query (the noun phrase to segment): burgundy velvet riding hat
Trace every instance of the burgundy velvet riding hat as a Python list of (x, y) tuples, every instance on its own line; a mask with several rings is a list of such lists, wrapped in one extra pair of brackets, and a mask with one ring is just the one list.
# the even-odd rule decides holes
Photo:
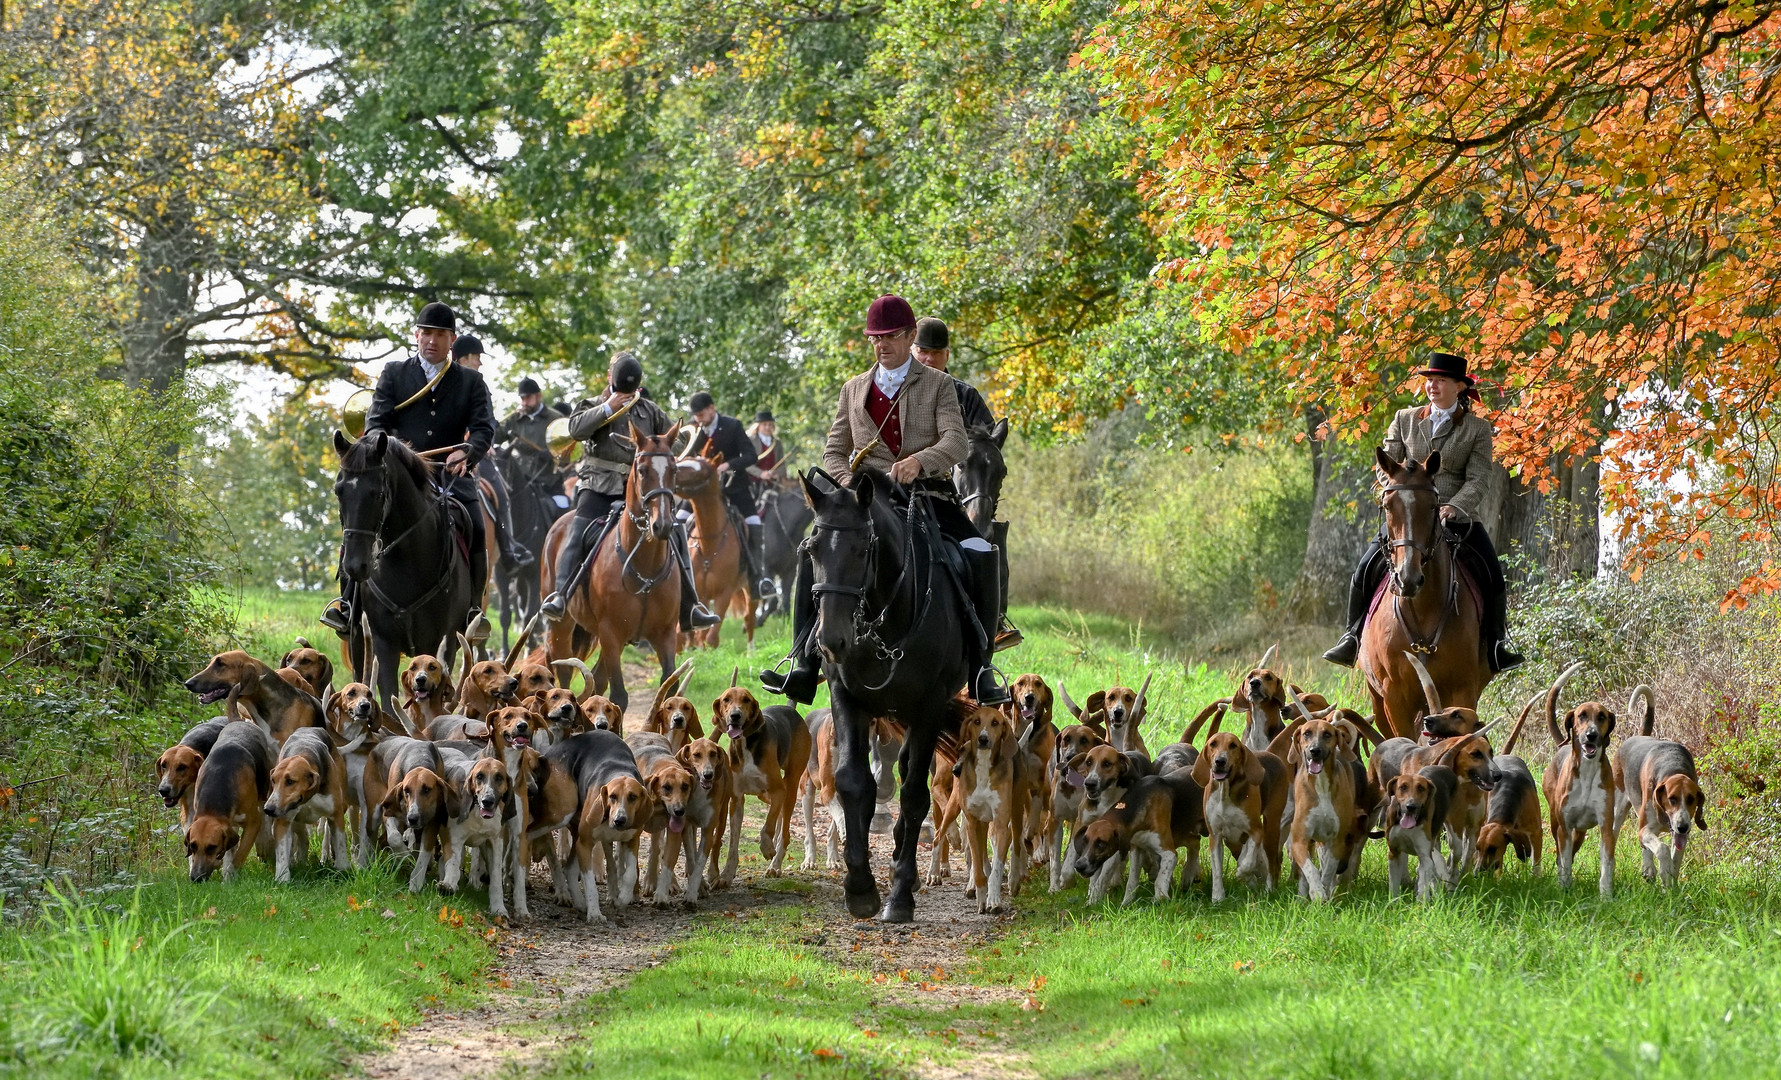
[(1439, 376), (1464, 381), (1468, 388), (1474, 387), (1477, 380), (1467, 372), (1467, 362), (1464, 357), (1446, 352), (1431, 352), (1428, 361), (1428, 366), (1415, 372), (1418, 376)]
[(897, 333), (914, 327), (916, 320), (911, 305), (903, 298), (894, 294), (887, 294), (874, 299), (868, 310), (865, 329), (866, 334), (874, 336)]

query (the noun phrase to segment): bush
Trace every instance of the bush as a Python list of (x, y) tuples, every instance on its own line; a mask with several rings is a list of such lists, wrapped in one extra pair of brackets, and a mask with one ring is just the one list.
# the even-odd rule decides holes
[(1241, 612), (1262, 612), (1273, 620), (1303, 560), (1310, 511), (1311, 477), (1302, 451), (1283, 441), (1226, 450), (1185, 452), (1145, 444), (1143, 419), (1131, 414), (1100, 424), (1080, 443), (1039, 448), (1016, 439), (1009, 441), (1009, 474), (1001, 505), (1010, 522), (1011, 592), (1017, 602), (1051, 604), (1112, 613), (1180, 638), (1204, 634), (1211, 622)]

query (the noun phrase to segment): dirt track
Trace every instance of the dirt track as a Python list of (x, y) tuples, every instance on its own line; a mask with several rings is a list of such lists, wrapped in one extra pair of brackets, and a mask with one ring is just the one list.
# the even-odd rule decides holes
[[(757, 859), (740, 870), (733, 886), (702, 899), (699, 911), (688, 911), (677, 902), (662, 910), (647, 902), (613, 914), (614, 927), (589, 927), (579, 913), (552, 900), (548, 874), (536, 869), (529, 880), (530, 918), (502, 936), (492, 977), (500, 987), (484, 1005), (462, 1012), (436, 1011), (399, 1033), (393, 1046), (356, 1063), (365, 1075), (383, 1080), (444, 1080), (512, 1074), (542, 1062), (556, 1044), (575, 1033), (565, 1025), (535, 1024), (577, 999), (621, 986), (633, 972), (660, 964), (668, 946), (689, 934), (703, 913), (744, 910), (789, 902), (787, 892), (757, 887), (766, 879)], [(987, 943), (1000, 933), (1002, 918), (980, 914), (958, 884), (963, 861), (955, 851), (952, 881), (919, 894), (916, 924), (891, 926), (853, 920), (844, 909), (838, 873), (795, 868), (802, 855), (803, 819), (801, 808), (793, 820), (794, 849), (786, 862), (788, 876), (816, 885), (815, 913), (828, 915), (815, 945), (844, 958), (857, 943), (875, 970), (961, 968), (970, 949)], [(1011, 988), (973, 986), (951, 979), (920, 995), (891, 980), (883, 989), (902, 1003), (938, 1009), (966, 1002), (1017, 1000), (1022, 996)], [(935, 1065), (923, 1073), (939, 1078), (992, 1075), (1018, 1077), (1031, 1074), (1018, 1059), (987, 1048), (968, 1071)], [(882, 889), (887, 881), (892, 838), (886, 833), (871, 836), (874, 868)], [(745, 850), (760, 828), (760, 804), (752, 799), (742, 839)], [(819, 854), (828, 818), (819, 808), (817, 818)], [(928, 850), (922, 848), (917, 867), (925, 874)]]

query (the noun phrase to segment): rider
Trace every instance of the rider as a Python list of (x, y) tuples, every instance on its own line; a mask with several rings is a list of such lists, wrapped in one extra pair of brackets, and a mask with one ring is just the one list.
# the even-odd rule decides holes
[(756, 456), (755, 462), (746, 469), (747, 473), (759, 489), (771, 488), (785, 476), (786, 459), (777, 437), (776, 422), (770, 410), (762, 409), (755, 414), (754, 421), (747, 432)]
[[(917, 323), (909, 303), (898, 295), (884, 295), (873, 301), (868, 311), (865, 330), (877, 362), (871, 370), (851, 378), (843, 387), (824, 453), (825, 469), (843, 484), (852, 484), (851, 460), (864, 450), (864, 463), (888, 473), (894, 481), (928, 497), (943, 536), (959, 544), (970, 567), (975, 611), (979, 623), (992, 635), (1000, 619), (1000, 570), (997, 550), (978, 533), (959, 506), (948, 476), (967, 454), (968, 444), (957, 397), (943, 374), (913, 361), (910, 353)], [(815, 695), (821, 661), (813, 639), (816, 612), (808, 557), (800, 559), (793, 604), (794, 637), (793, 668), (783, 676), (772, 670), (761, 673), (763, 688), (808, 705)], [(985, 705), (1009, 701), (1008, 689), (997, 679), (988, 651), (974, 634), (967, 632), (972, 696)]]
[(548, 493), (555, 494), (558, 465), (548, 446), (548, 428), (551, 423), (568, 415), (543, 401), (540, 385), (532, 377), (524, 377), (518, 383), (520, 406), (502, 420), (497, 428), (496, 443), (508, 445), (521, 473), (526, 479)]
[[(614, 508), (623, 505), (626, 482), (634, 463), (635, 444), (614, 420), (619, 419), (647, 435), (666, 435), (672, 426), (665, 413), (642, 389), (643, 368), (634, 354), (626, 350), (616, 355), (609, 366), (607, 392), (601, 399), (583, 399), (570, 415), (569, 434), (584, 443), (575, 498), (575, 515), (565, 547), (555, 569), (555, 589), (540, 605), (548, 618), (560, 619), (566, 611), (567, 599), (582, 578), (591, 553), (596, 551)], [(698, 601), (692, 579), (684, 531), (677, 527), (671, 533), (682, 575), (681, 624), (683, 630), (700, 629), (722, 621)]]
[(718, 413), (711, 393), (700, 391), (694, 394), (688, 404), (698, 428), (686, 453), (696, 456), (709, 449), (722, 456), (717, 467), (725, 499), (744, 524), (746, 535), (745, 550), (749, 569), (757, 580), (756, 595), (769, 595), (774, 589), (773, 583), (761, 574), (764, 563), (762, 523), (748, 471), (758, 462), (755, 447), (738, 419)]
[[(1437, 351), (1429, 357), (1429, 366), (1414, 373), (1423, 376), (1428, 404), (1398, 410), (1385, 438), (1384, 451), (1395, 460), (1425, 461), (1433, 452), (1441, 455), (1440, 469), (1433, 482), (1443, 501), (1438, 514), (1447, 531), (1460, 540), (1460, 554), (1483, 594), (1482, 645), (1494, 673), (1521, 665), (1525, 658), (1511, 649), (1506, 640), (1506, 586), (1501, 566), (1480, 516), (1491, 501), (1497, 474), (1492, 461), (1493, 425), (1471, 410), (1479, 397), (1464, 357)], [(1368, 547), (1350, 583), (1345, 636), (1323, 656), (1333, 663), (1353, 668), (1357, 661), (1361, 633), (1373, 596), (1389, 568), (1381, 535)]]
[[(480, 488), (470, 475), (492, 445), (495, 426), (490, 395), (480, 373), (452, 361), (451, 351), (456, 337), (456, 314), (448, 305), (435, 301), (424, 305), (414, 327), (416, 356), (384, 365), (366, 417), (364, 434), (389, 433), (420, 453), (458, 446), (443, 461), (450, 494), (464, 507), (472, 523), (480, 520)], [(483, 528), (467, 528), (473, 582), (486, 580), (487, 568)], [(340, 633), (348, 633), (348, 616), (344, 599), (338, 598), (328, 604), (319, 621)], [(480, 612), (472, 610), (467, 623), (474, 623)]]
[[(948, 325), (940, 319), (926, 316), (918, 322), (912, 351), (915, 358), (923, 364), (942, 372), (947, 372), (950, 358), (950, 335)], [(981, 394), (975, 387), (961, 379), (952, 377), (965, 427), (969, 431), (976, 428), (992, 428), (995, 421)]]
[[(517, 541), (512, 521), (510, 496), (505, 479), (492, 456), (484, 456), (477, 465), (477, 476), (488, 483), (494, 494), (493, 504), (489, 509), (496, 526), (496, 534), (504, 570), (510, 573), (535, 562), (535, 555)], [(457, 365), (481, 373), (483, 345), (477, 336), (467, 334), (457, 337), (452, 346), (452, 356)]]

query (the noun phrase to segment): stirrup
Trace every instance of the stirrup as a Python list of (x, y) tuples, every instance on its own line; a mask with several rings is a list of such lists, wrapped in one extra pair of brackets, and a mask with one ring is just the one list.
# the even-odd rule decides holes
[(1018, 646), (1024, 641), (1024, 636), (1021, 630), (1010, 622), (1004, 614), (1000, 628), (994, 637), (992, 645), (992, 653), (999, 652)]
[(1497, 641), (1492, 650), (1491, 665), (1494, 672), (1499, 673), (1510, 670), (1523, 664), (1526, 660), (1523, 655), (1512, 650), (1506, 641)]
[(687, 621), (691, 630), (699, 630), (720, 624), (723, 620), (722, 616), (715, 614), (701, 602), (697, 602), (689, 609)]
[(779, 598), (780, 592), (777, 581), (770, 577), (761, 577), (757, 583), (757, 595), (759, 599), (765, 600)]
[(991, 706), (1005, 704), (1012, 700), (1007, 684), (994, 664), (985, 664), (977, 673), (972, 682), (973, 697), (979, 705), (987, 705)]
[(566, 611), (566, 603), (560, 592), (554, 591), (543, 599), (540, 606), (541, 613), (552, 619), (560, 619)]
[(340, 597), (329, 602), (317, 621), (341, 635), (345, 635), (351, 632), (347, 620), (344, 600)]
[(762, 686), (767, 692), (783, 696), (796, 703), (804, 705), (812, 705), (821, 677), (820, 665), (800, 662), (782, 675), (776, 668), (764, 670), (760, 673), (759, 680)]
[(1356, 666), (1360, 644), (1358, 636), (1352, 633), (1345, 633), (1342, 639), (1334, 646), (1321, 655), (1327, 661), (1340, 666), (1352, 668)]

